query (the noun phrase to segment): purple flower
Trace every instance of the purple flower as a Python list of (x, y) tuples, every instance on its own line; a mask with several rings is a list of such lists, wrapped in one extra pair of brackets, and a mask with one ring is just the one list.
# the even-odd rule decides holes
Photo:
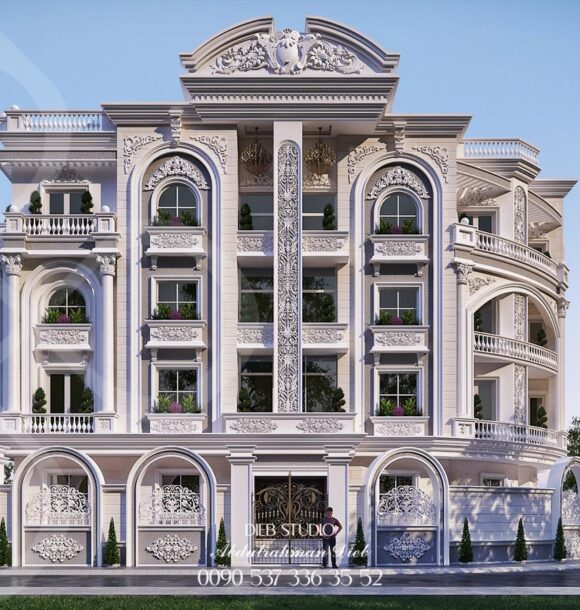
[(178, 413), (182, 413), (183, 411), (181, 404), (178, 402), (172, 402), (169, 406), (169, 412), (174, 414)]
[(402, 234), (403, 232), (402, 228), (400, 226), (396, 225), (393, 228), (392, 226), (391, 234), (398, 235)]
[(182, 220), (178, 217), (172, 217), (170, 221), (170, 225), (173, 226), (179, 226), (183, 225), (183, 224)]
[(182, 319), (182, 315), (180, 311), (178, 310), (174, 311), (172, 311), (169, 316), (169, 319), (174, 320), (180, 320)]
[(392, 411), (392, 416), (404, 416), (404, 409), (399, 405), (398, 405), (394, 407)]
[(401, 325), (403, 324), (403, 320), (400, 317), (396, 316), (391, 320), (391, 324), (394, 325)]
[(67, 324), (71, 322), (70, 317), (64, 313), (57, 318), (57, 323), (62, 324)]

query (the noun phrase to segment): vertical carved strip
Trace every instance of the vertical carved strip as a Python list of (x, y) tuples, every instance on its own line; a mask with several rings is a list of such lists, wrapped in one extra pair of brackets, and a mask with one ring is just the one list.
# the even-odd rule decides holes
[(517, 424), (525, 424), (527, 419), (527, 368), (519, 365), (514, 365), (514, 422)]
[(275, 372), (278, 412), (299, 412), (301, 408), (301, 313), (302, 309), (301, 296), (301, 259), (300, 166), (300, 148), (294, 141), (283, 141), (277, 151), (277, 189), (275, 237), (276, 310), (275, 351)]
[(526, 195), (524, 189), (520, 186), (516, 186), (514, 193), (514, 241), (526, 244), (527, 242), (526, 201)]
[(514, 294), (514, 339), (522, 341), (528, 341), (527, 324), (527, 296), (520, 294)]

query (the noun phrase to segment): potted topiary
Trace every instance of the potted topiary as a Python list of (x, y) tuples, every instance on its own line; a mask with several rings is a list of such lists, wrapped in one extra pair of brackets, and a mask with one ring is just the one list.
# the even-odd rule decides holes
[(81, 213), (88, 215), (93, 213), (92, 211), (93, 205), (93, 201), (91, 193), (87, 190), (88, 191), (83, 192), (81, 199)]
[(237, 408), (238, 412), (252, 412), (252, 401), (250, 393), (247, 388), (243, 387), (239, 389), (238, 400), (238, 406)]
[(334, 388), (330, 404), (327, 410), (330, 412), (345, 412), (344, 406), (346, 401), (345, 401), (343, 389), (339, 388)]
[(45, 391), (40, 387), (33, 393), (32, 410), (33, 414), (42, 414), (46, 413), (46, 407), (45, 409), (47, 403)]
[(31, 193), (29, 203), (29, 210), (30, 214), (38, 215), (42, 213), (42, 204), (41, 197), (38, 191), (36, 190)]
[(253, 224), (250, 205), (246, 204), (243, 204), (240, 209), (239, 214), (239, 230), (253, 230)]
[(540, 329), (537, 333), (536, 340), (538, 345), (543, 347), (547, 345), (548, 341), (546, 333), (544, 329), (540, 327)]
[(352, 564), (359, 567), (366, 567), (368, 563), (368, 556), (367, 549), (362, 522), (362, 520), (359, 516), (357, 523), (357, 527), (354, 545), (352, 550), (351, 561)]
[(336, 217), (334, 207), (333, 205), (329, 203), (324, 207), (323, 212), (323, 217), (322, 222), (324, 230), (336, 230)]

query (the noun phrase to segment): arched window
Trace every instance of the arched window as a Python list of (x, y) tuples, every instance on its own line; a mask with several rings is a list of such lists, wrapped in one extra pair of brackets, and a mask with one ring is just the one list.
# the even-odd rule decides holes
[(407, 234), (418, 233), (420, 226), (418, 215), (418, 207), (414, 198), (409, 194), (401, 192), (396, 192), (387, 196), (381, 205), (379, 213), (379, 225), (377, 228), (380, 233), (403, 233)]
[(67, 322), (83, 323), (87, 321), (86, 312), (86, 305), (84, 297), (78, 290), (68, 287), (63, 287), (58, 289), (51, 295), (43, 321), (51, 323), (69, 321)]
[(184, 184), (178, 183), (167, 186), (162, 192), (157, 203), (157, 218), (158, 224), (164, 225), (177, 224), (183, 224), (189, 226), (196, 226), (198, 223), (198, 201), (194, 192)]

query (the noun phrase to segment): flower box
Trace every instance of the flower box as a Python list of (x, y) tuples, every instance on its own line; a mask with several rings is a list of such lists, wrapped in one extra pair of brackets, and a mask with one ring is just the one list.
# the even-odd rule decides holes
[(374, 416), (370, 418), (372, 424), (374, 436), (387, 437), (407, 437), (428, 436), (428, 430), (429, 416)]
[(198, 434), (203, 433), (205, 417), (204, 413), (150, 413), (146, 416), (149, 423), (149, 432), (153, 434)]

